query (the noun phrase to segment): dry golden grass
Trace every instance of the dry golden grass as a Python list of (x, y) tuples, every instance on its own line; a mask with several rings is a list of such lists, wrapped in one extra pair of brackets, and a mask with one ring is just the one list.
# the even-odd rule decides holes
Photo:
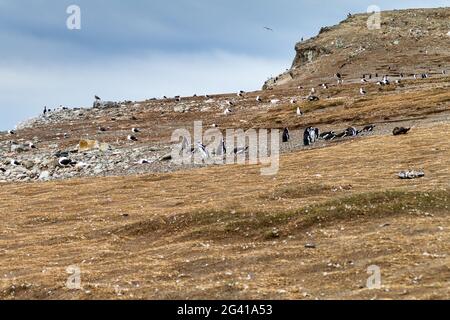
[[(1, 189), (0, 294), (1, 298), (64, 299), (123, 298), (164, 299), (249, 298), (296, 299), (311, 298), (449, 298), (449, 204), (450, 158), (449, 143), (450, 127), (449, 123), (433, 126), (437, 134), (427, 128), (417, 128), (404, 137), (380, 136), (351, 140), (325, 148), (291, 153), (282, 156), (279, 175), (271, 177), (260, 176), (259, 166), (222, 166), (162, 175), (152, 174), (142, 176), (76, 180), (34, 184), (3, 185)], [(383, 276), (383, 290), (365, 290), (366, 269), (371, 264), (380, 265)], [(81, 268), (83, 291), (65, 289), (66, 268), (74, 264)], [(424, 168), (427, 175), (421, 180), (403, 181), (396, 178), (397, 172), (410, 168)], [(311, 242), (317, 244), (317, 249), (306, 249), (304, 245)]]

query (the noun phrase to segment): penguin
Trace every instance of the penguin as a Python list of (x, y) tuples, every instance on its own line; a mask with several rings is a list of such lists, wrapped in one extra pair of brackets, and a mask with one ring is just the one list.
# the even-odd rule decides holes
[(227, 149), (226, 150), (226, 145), (224, 139), (222, 138), (221, 142), (216, 151), (216, 155), (226, 155)]
[(141, 165), (147, 164), (150, 164), (150, 161), (146, 159), (142, 159), (137, 163)]
[(58, 160), (59, 165), (64, 167), (76, 165), (77, 163), (66, 157), (63, 157)]
[(297, 116), (299, 117), (303, 116), (303, 112), (301, 110), (299, 106), (297, 109)]
[(318, 140), (320, 136), (320, 131), (318, 128), (308, 127), (304, 132), (304, 145), (307, 146), (308, 146), (316, 142), (316, 140)]
[(361, 95), (365, 95), (368, 93), (362, 88), (360, 88), (360, 93)]
[(289, 142), (290, 138), (290, 133), (288, 128), (284, 128), (283, 135), (282, 134), (282, 139), (283, 143), (285, 143)]
[(333, 131), (329, 131), (331, 132), (325, 132), (320, 135), (320, 139), (321, 138), (324, 140), (328, 141), (333, 140), (336, 136), (335, 132)]
[(396, 127), (393, 131), (393, 135), (395, 136), (408, 134), (408, 133), (411, 129), (412, 128)]
[(126, 138), (130, 141), (132, 141), (136, 142), (139, 140), (134, 136), (130, 135)]
[(233, 151), (235, 155), (243, 154), (244, 153), (248, 151), (249, 147), (242, 148), (236, 147)]
[(312, 144), (311, 135), (310, 136), (310, 131), (312, 128), (310, 127), (308, 128), (306, 128), (304, 132), (304, 136), (303, 140), (304, 142), (304, 146), (308, 146)]
[(131, 132), (132, 131), (134, 133), (140, 133), (141, 132), (139, 128), (132, 128)]
[(312, 95), (311, 95), (308, 97), (308, 101), (313, 102), (321, 100), (316, 96)]
[(13, 166), (21, 166), (21, 162), (20, 162), (16, 160), (11, 160), (10, 164)]
[(376, 125), (368, 125), (364, 127), (362, 131), (365, 132), (372, 132), (374, 130), (375, 126)]
[(205, 159), (209, 158), (209, 154), (207, 150), (206, 146), (199, 142), (198, 141), (197, 146), (198, 150), (201, 154), (204, 159)]
[(348, 127), (350, 128), (347, 128), (345, 132), (346, 132), (345, 136), (353, 137), (358, 135), (358, 133), (357, 129), (353, 127)]

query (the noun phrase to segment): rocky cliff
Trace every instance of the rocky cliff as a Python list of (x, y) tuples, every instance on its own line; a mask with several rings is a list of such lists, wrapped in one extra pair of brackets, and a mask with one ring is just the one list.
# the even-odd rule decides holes
[(440, 8), (438, 9), (422, 9), (387, 11), (379, 13), (379, 29), (377, 25), (378, 14), (359, 14), (350, 16), (339, 24), (331, 27), (323, 27), (316, 37), (297, 43), (295, 47), (296, 55), (291, 69), (280, 75), (267, 81), (264, 86), (265, 89), (281, 86), (296, 86), (306, 84), (310, 82), (334, 82), (333, 75), (338, 72), (345, 76), (357, 77), (363, 74), (375, 73), (396, 75), (400, 73), (410, 74), (434, 71), (450, 66), (450, 8)]

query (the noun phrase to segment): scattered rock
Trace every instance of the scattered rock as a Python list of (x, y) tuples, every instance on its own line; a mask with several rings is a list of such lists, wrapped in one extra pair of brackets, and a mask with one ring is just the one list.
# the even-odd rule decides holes
[(415, 179), (425, 177), (425, 175), (424, 171), (420, 170), (420, 171), (411, 170), (413, 171), (403, 171), (398, 174), (400, 175), (398, 175), (400, 179)]

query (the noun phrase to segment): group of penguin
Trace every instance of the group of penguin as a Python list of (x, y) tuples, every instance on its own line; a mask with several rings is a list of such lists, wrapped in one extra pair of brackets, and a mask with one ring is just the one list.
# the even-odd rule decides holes
[[(321, 133), (319, 128), (309, 127), (304, 130), (303, 139), (304, 146), (309, 146), (313, 144), (317, 141), (321, 139), (327, 141), (331, 141), (338, 138), (353, 137), (357, 136), (364, 132), (371, 132), (375, 129), (375, 125), (366, 125), (362, 130), (358, 130), (354, 127), (350, 127), (340, 133), (338, 133), (331, 131)], [(289, 142), (291, 138), (290, 133), (288, 128), (284, 128), (282, 138), (283, 143)]]

